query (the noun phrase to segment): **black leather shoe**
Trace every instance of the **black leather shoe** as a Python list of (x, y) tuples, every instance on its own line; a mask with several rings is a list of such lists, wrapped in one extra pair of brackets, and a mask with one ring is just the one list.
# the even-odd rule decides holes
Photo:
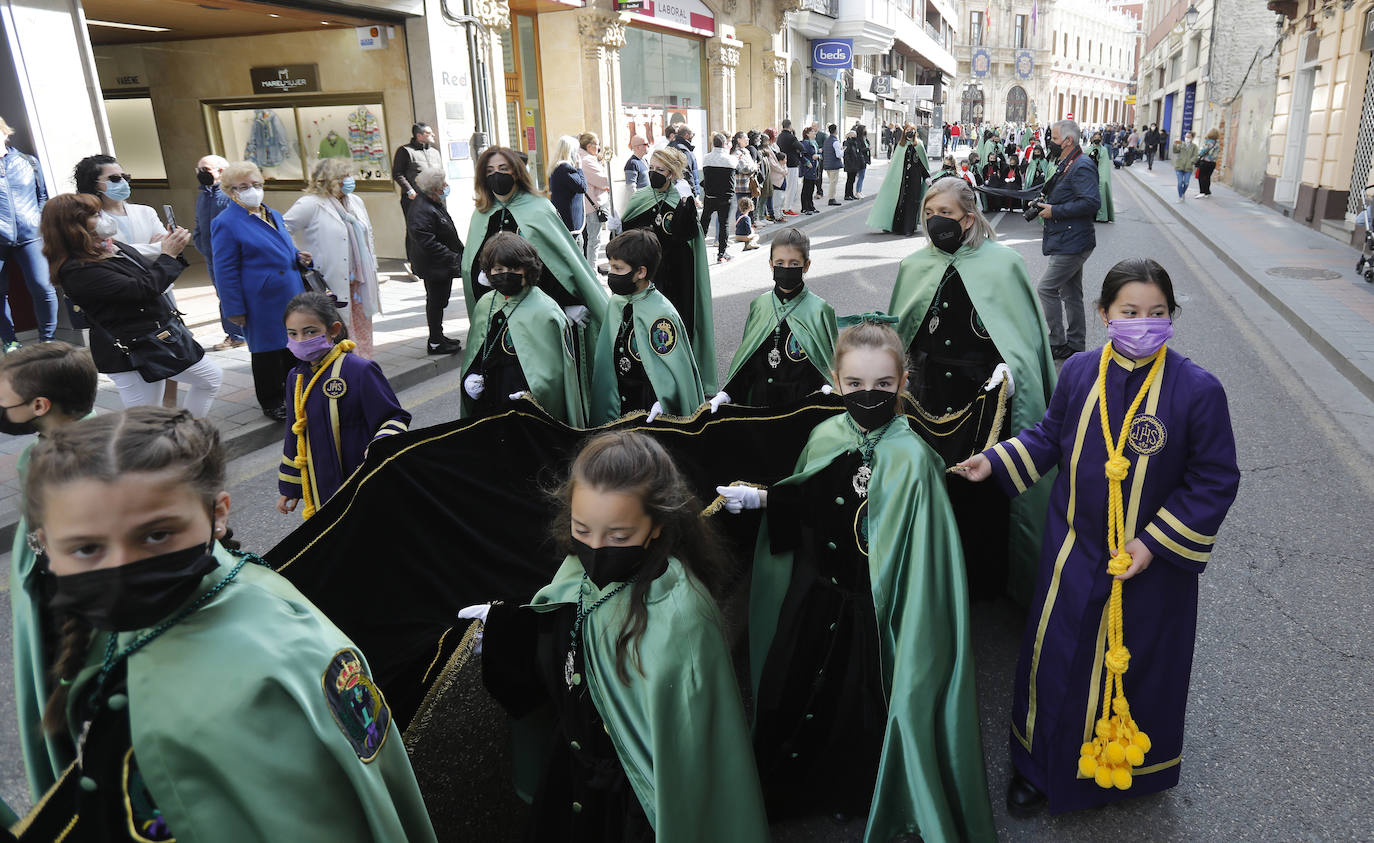
[(828, 201), (828, 206), (838, 206), (842, 204), (839, 200), (832, 199)]
[(1066, 360), (1076, 352), (1067, 344), (1053, 346), (1051, 347), (1052, 358), (1057, 361)]
[(284, 422), (287, 418), (287, 411), (284, 405), (280, 405), (275, 408), (263, 411), (265, 417), (278, 422)]
[(1045, 806), (1047, 802), (1047, 796), (1018, 773), (1014, 773), (1008, 787), (1006, 800), (1008, 810), (1012, 817), (1020, 819), (1029, 818), (1040, 812)]
[(444, 355), (453, 354), (461, 351), (462, 347), (461, 341), (445, 337), (437, 341), (431, 341), (427, 342), (427, 354), (432, 355)]

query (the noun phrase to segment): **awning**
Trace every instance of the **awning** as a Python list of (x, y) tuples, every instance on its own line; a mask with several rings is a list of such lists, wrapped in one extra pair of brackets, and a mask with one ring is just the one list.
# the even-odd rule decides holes
[(852, 72), (852, 87), (846, 94), (863, 101), (874, 102), (878, 99), (870, 90), (873, 77), (871, 73), (855, 68)]

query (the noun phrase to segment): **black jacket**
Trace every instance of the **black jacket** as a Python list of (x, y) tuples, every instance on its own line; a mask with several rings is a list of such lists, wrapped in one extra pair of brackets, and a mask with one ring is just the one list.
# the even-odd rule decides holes
[(174, 316), (171, 306), (164, 294), (183, 270), (184, 262), (162, 253), (152, 262), (128, 245), (116, 242), (119, 254), (102, 260), (75, 260), (64, 263), (58, 273), (62, 293), (91, 320), (90, 348), (97, 371), (104, 373), (128, 372), (135, 370), (127, 355), (114, 346), (112, 335), (126, 341), (145, 335), (168, 324)]
[(800, 145), (792, 129), (784, 129), (778, 134), (776, 141), (779, 152), (785, 155), (787, 168), (798, 168), (800, 164)]
[(1046, 192), (1045, 203), (1053, 206), (1052, 216), (1045, 220), (1042, 243), (1042, 255), (1079, 254), (1095, 249), (1094, 221), (1101, 204), (1097, 165), (1087, 154), (1079, 154), (1067, 164), (1062, 161)]
[(683, 174), (683, 178), (686, 179), (694, 192), (698, 191), (700, 184), (700, 167), (694, 152), (694, 145), (683, 139), (677, 138), (666, 145), (681, 151), (686, 158), (688, 165)]
[(445, 207), (422, 192), (410, 206), (407, 216), (407, 233), (412, 245), (411, 253), (412, 271), (421, 278), (446, 279), (461, 276), (464, 246)]

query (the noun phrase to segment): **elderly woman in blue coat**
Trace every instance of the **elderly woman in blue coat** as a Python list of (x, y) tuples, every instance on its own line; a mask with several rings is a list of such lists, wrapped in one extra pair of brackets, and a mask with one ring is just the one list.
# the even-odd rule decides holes
[(211, 222), (214, 274), (224, 312), (230, 321), (244, 327), (251, 360), (256, 395), (265, 415), (273, 419), (285, 421), (285, 378), (296, 361), (288, 349), (283, 317), (287, 305), (296, 294), (304, 291), (298, 263), (310, 261), (310, 254), (297, 249), (279, 212), (264, 205), (264, 179), (258, 167), (249, 161), (228, 164), (221, 177), (221, 189), (234, 201)]

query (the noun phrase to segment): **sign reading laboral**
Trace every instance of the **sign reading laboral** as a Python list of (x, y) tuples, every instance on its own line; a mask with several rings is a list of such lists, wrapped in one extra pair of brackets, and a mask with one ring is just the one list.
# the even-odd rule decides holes
[(625, 3), (620, 0), (615, 0), (616, 11), (628, 14), (633, 18), (667, 28), (709, 37), (716, 35), (715, 17), (709, 8), (699, 0), (647, 0)]
[(250, 69), (253, 90), (255, 94), (274, 94), (304, 92), (315, 92), (320, 90), (316, 64), (305, 65), (274, 66), (268, 67), (255, 67)]
[(853, 39), (826, 39), (811, 41), (812, 68), (845, 69), (853, 68)]

